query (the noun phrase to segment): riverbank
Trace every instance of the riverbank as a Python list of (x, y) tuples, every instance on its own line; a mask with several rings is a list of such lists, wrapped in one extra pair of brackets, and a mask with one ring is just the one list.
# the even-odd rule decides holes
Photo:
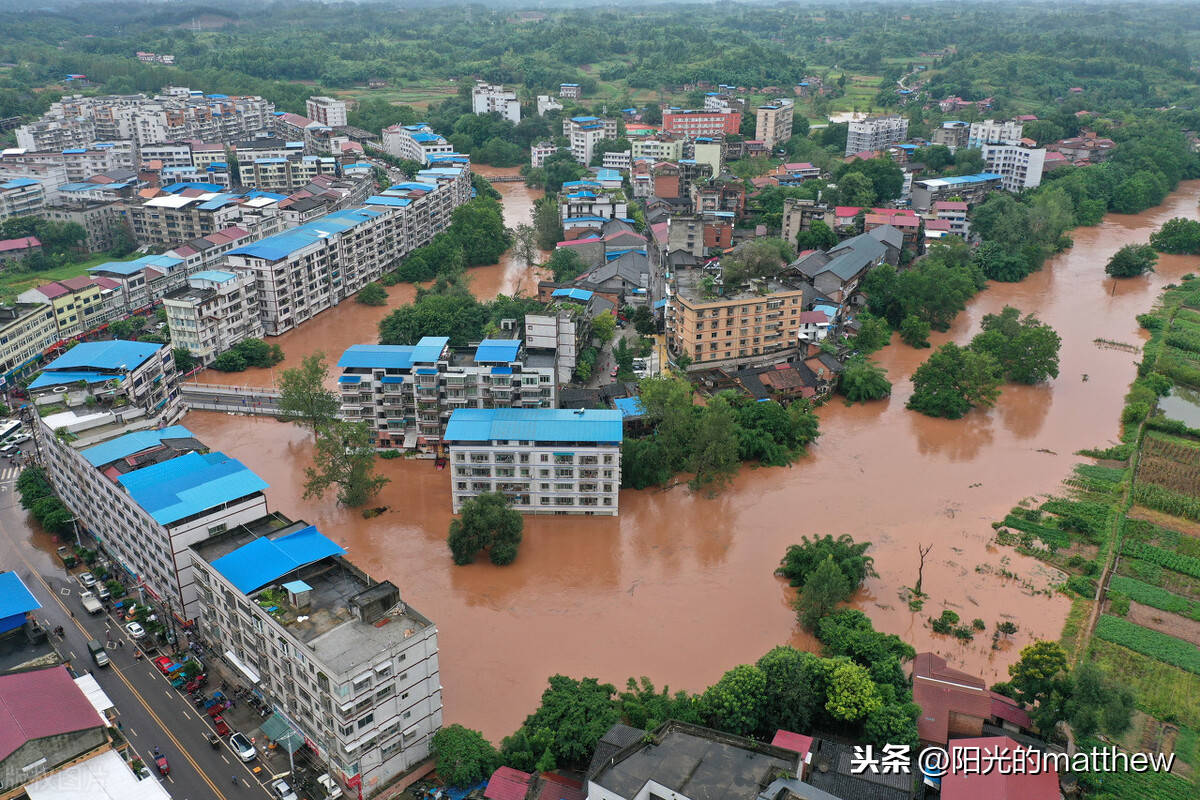
[[(992, 526), (1019, 498), (1037, 496), (1070, 474), (1077, 450), (1117, 438), (1122, 396), (1135, 371), (1129, 352), (1096, 346), (1095, 339), (1140, 343), (1135, 316), (1151, 304), (1163, 285), (1200, 268), (1200, 258), (1164, 256), (1156, 274), (1117, 283), (1102, 274), (1106, 259), (1123, 244), (1143, 241), (1173, 215), (1195, 218), (1200, 181), (1186, 182), (1161, 205), (1137, 216), (1108, 215), (1100, 226), (1074, 230), (1075, 245), (1020, 284), (990, 284), (933, 344), (969, 341), (982, 316), (1012, 304), (1052, 325), (1062, 337), (1061, 376), (1044, 386), (1006, 387), (996, 407), (956, 421), (928, 419), (903, 408), (912, 388), (908, 378), (929, 353), (898, 344), (876, 354), (896, 386), (890, 400), (847, 407), (836, 401), (820, 409), (822, 436), (806, 458), (789, 468), (743, 469), (726, 492), (710, 500), (680, 487), (665, 491), (622, 491), (618, 518), (529, 517), (520, 557), (510, 567), (452, 566), (444, 541), (451, 511), (447, 478), (427, 462), (381, 461), (381, 470), (393, 480), (380, 499), (391, 510), (371, 521), (328, 504), (302, 500), (301, 476), (312, 450), (304, 431), (269, 420), (193, 412), (184, 421), (203, 441), (240, 459), (268, 481), (271, 506), (318, 525), (371, 574), (397, 582), (405, 598), (438, 623), (447, 720), (481, 729), (495, 741), (512, 731), (538, 699), (549, 674), (592, 675), (618, 684), (641, 674), (674, 688), (701, 689), (736, 664), (752, 661), (781, 641), (813, 648), (815, 644), (796, 629), (789, 587), (771, 576), (786, 547), (807, 534), (846, 533), (871, 542), (877, 572), (855, 600), (882, 631), (899, 634), (920, 650), (931, 649), (990, 682), (1001, 680), (1020, 649), (1034, 639), (1058, 637), (1070, 604), (1062, 595), (1047, 594), (1063, 575), (1035, 559), (993, 546)], [(924, 622), (946, 607), (968, 619), (1017, 620), (1021, 630), (999, 651), (982, 639), (965, 644), (932, 633)], [(922, 612), (911, 612), (900, 595), (916, 578), (916, 544), (934, 544), (923, 579), (929, 597)]]

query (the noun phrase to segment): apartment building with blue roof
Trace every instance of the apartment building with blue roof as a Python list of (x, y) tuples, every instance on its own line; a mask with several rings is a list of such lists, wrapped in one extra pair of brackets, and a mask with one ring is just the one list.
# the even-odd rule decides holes
[(27, 387), (36, 405), (84, 409), (94, 413), (106, 412), (153, 418), (173, 418), (180, 410), (178, 379), (171, 348), (166, 345), (134, 341), (112, 340), (79, 343), (46, 365)]
[(391, 155), (423, 164), (429, 164), (431, 156), (452, 154), (456, 150), (445, 138), (433, 131), (426, 122), (410, 125), (395, 125), (382, 129), (382, 141), (384, 150)]
[(353, 345), (339, 359), (340, 414), (344, 419), (368, 422), (376, 450), (401, 449), (432, 453), (441, 452), (443, 433), (453, 410), (464, 408), (554, 408), (557, 404), (554, 355), (526, 352), (520, 339), (485, 339), (471, 347), (452, 349), (446, 337), (424, 337), (416, 345)]
[[(77, 519), (80, 526), (98, 540), (124, 573), (122, 579), (169, 603), (180, 619), (190, 620), (198, 615), (189, 546), (226, 530), (263, 517), (269, 512), (264, 491), (269, 485), (234, 457), (212, 451), (181, 425), (135, 429), (131, 424), (89, 429), (83, 416), (77, 428), (62, 414), (44, 418), (36, 433), (49, 478), (59, 496)], [(67, 427), (50, 427), (65, 422)]]
[(466, 500), (487, 492), (501, 492), (516, 510), (528, 514), (616, 515), (618, 511), (621, 471), (622, 411), (616, 410), (529, 408), (461, 408), (451, 414), (444, 437), (449, 453), (453, 512), (458, 513)]

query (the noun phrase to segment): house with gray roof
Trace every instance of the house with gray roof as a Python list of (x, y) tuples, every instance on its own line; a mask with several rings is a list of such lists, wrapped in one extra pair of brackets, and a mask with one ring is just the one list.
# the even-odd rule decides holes
[(844, 302), (856, 289), (863, 277), (874, 267), (884, 263), (897, 264), (903, 235), (897, 228), (886, 225), (846, 240), (827, 251), (813, 251), (802, 256), (787, 266), (786, 270), (809, 282), (821, 294), (837, 302)]

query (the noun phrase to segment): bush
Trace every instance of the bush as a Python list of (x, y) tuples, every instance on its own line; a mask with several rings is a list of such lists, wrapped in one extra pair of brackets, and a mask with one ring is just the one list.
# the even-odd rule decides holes
[(1081, 576), (1070, 576), (1066, 583), (1066, 589), (1071, 592), (1085, 598), (1093, 596), (1095, 592), (1095, 587), (1094, 583), (1091, 579)]
[(1109, 605), (1109, 610), (1113, 613), (1123, 617), (1127, 615), (1130, 607), (1130, 596), (1118, 592), (1108, 591)]

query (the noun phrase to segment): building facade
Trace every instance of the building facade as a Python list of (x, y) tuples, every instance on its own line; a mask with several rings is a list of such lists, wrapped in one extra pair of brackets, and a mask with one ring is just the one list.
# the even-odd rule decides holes
[(792, 134), (794, 109), (794, 100), (788, 99), (777, 99), (775, 102), (756, 108), (756, 133), (754, 138), (763, 142), (767, 149), (771, 150), (790, 139)]
[(764, 284), (762, 294), (758, 290), (740, 291), (724, 296), (706, 296), (703, 287), (706, 271), (702, 269), (682, 269), (674, 275), (669, 288), (665, 314), (667, 340), (674, 354), (686, 354), (696, 364), (753, 359), (771, 355), (794, 347), (800, 327), (800, 316), (804, 308), (804, 290), (776, 283)]
[(485, 339), (475, 348), (452, 352), (445, 337), (424, 337), (415, 345), (354, 345), (339, 358), (341, 415), (348, 420), (368, 422), (376, 448), (436, 451), (442, 442), (447, 421), (455, 409), (530, 408), (554, 408), (557, 404), (555, 359), (526, 356), (518, 339)]
[(992, 192), (1003, 188), (1004, 176), (992, 173), (980, 173), (972, 175), (914, 181), (912, 191), (912, 205), (917, 211), (924, 212), (932, 208), (935, 202), (945, 200), (956, 200), (965, 202), (970, 206), (982, 201)]
[(14, 385), (15, 381), (30, 371), (37, 356), (59, 339), (53, 308), (47, 303), (18, 303), (10, 305), (0, 305), (0, 388), (7, 389)]
[(45, 188), (40, 181), (30, 178), (13, 178), (0, 182), (0, 222), (10, 217), (23, 216), (39, 216), (46, 204), (47, 196)]
[(899, 115), (880, 116), (859, 120), (849, 121), (845, 152), (846, 156), (865, 151), (876, 151), (907, 140), (908, 119)]
[(432, 131), (426, 123), (411, 125), (397, 125), (386, 128), (382, 132), (384, 150), (391, 155), (426, 165), (430, 162), (430, 156), (450, 154), (454, 152), (454, 147), (446, 139)]
[(1011, 144), (982, 144), (982, 150), (987, 172), (1001, 175), (1003, 190), (1016, 193), (1028, 188), (1033, 188), (1040, 185), (1043, 173), (1046, 153), (1046, 149), (1027, 146), (1018, 142)]
[(276, 709), (268, 724), (276, 727), (278, 739), (293, 732), (331, 766), (331, 774), (350, 792), (372, 793), (429, 757), (432, 737), (443, 725), (437, 629), (432, 622), (402, 600), (395, 584), (376, 581), (342, 557), (345, 551), (308, 524), (292, 523), (273, 515), (200, 540), (190, 548), (201, 625), (207, 638)]
[(1013, 120), (1006, 120), (998, 121), (990, 119), (970, 124), (967, 146), (973, 149), (982, 149), (985, 144), (1017, 143), (1023, 138), (1023, 124)]
[(520, 104), (515, 91), (507, 90), (501, 85), (493, 85), (480, 81), (472, 88), (472, 109), (475, 114), (497, 113), (514, 124), (520, 123)]
[(346, 101), (324, 96), (316, 96), (306, 99), (306, 113), (307, 117), (323, 125), (330, 127), (346, 126), (348, 106)]
[(723, 112), (719, 111), (684, 110), (663, 113), (662, 129), (664, 133), (676, 134), (693, 137), (700, 136), (715, 136), (725, 134), (738, 134), (741, 126), (741, 113), (734, 111)]
[(617, 124), (615, 120), (606, 120), (591, 116), (578, 116), (562, 120), (562, 135), (568, 139), (571, 154), (579, 164), (587, 165), (591, 163), (596, 144), (603, 139), (617, 139)]
[(252, 275), (219, 270), (208, 270), (194, 273), (187, 278), (187, 284), (162, 297), (173, 346), (186, 348), (201, 364), (207, 365), (219, 355), (247, 338), (260, 338), (264, 333), (258, 314), (257, 288)]
[(458, 514), (466, 500), (486, 492), (500, 492), (508, 498), (512, 508), (523, 513), (552, 514), (617, 515), (619, 498), (622, 430), (621, 412), (613, 410), (520, 409), (457, 409), (451, 415), (444, 439), (449, 444), (453, 511)]

